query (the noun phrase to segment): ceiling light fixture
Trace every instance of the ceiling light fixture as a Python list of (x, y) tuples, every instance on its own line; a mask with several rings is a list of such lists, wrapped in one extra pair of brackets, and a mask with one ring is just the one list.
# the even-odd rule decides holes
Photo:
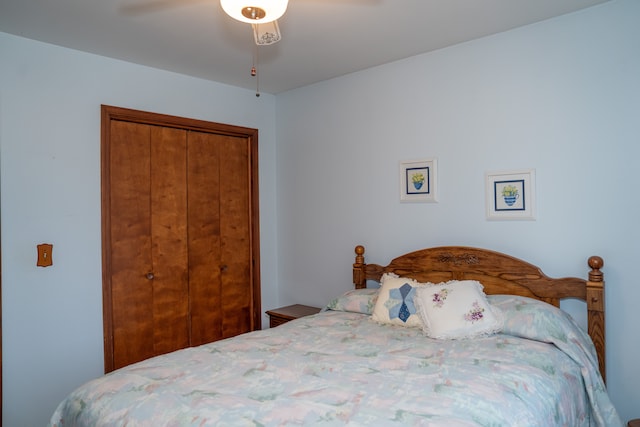
[(256, 78), (256, 97), (260, 96), (258, 72), (257, 73), (258, 59), (258, 47), (274, 44), (281, 40), (281, 36), (277, 21), (286, 11), (288, 4), (288, 0), (220, 0), (221, 8), (231, 17), (239, 21), (251, 24), (253, 30), (256, 47), (254, 55), (254, 61), (251, 71), (251, 76)]
[(260, 24), (274, 21), (281, 17), (286, 11), (288, 4), (288, 0), (219, 0), (224, 11), (233, 18), (239, 21), (251, 24)]

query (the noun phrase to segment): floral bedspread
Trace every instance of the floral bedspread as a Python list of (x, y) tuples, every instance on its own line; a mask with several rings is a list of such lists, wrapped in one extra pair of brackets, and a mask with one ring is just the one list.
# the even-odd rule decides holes
[(493, 301), (506, 313), (505, 330), (500, 334), (469, 340), (436, 340), (425, 337), (420, 329), (376, 324), (367, 313), (329, 310), (276, 327), (142, 361), (89, 382), (72, 393), (61, 403), (51, 418), (50, 426), (128, 426), (132, 427), (189, 426), (287, 426), (311, 425), (334, 426), (528, 426), (622, 426), (621, 422), (604, 389), (591, 344), (570, 320), (562, 317), (531, 315), (536, 305), (507, 297)]

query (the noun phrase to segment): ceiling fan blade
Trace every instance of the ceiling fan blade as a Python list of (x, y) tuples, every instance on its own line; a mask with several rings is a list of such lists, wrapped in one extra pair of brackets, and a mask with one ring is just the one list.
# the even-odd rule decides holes
[(193, 4), (208, 2), (213, 0), (146, 0), (133, 3), (121, 5), (119, 8), (120, 12), (127, 15), (138, 15), (152, 13), (162, 11), (167, 9), (180, 7)]

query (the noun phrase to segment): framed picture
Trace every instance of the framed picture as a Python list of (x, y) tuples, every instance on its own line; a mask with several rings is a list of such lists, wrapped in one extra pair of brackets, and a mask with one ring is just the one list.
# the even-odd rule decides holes
[(486, 173), (486, 199), (487, 219), (492, 220), (535, 220), (535, 169), (497, 172), (490, 172)]
[(437, 159), (423, 159), (425, 160), (405, 161), (400, 162), (400, 200), (403, 202), (437, 202)]

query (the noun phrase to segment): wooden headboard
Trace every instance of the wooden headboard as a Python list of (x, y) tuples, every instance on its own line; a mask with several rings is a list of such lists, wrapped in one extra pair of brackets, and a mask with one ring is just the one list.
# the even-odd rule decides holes
[(383, 273), (391, 272), (403, 277), (413, 278), (421, 282), (430, 282), (437, 283), (450, 280), (476, 280), (482, 283), (487, 294), (511, 294), (529, 297), (544, 301), (559, 307), (560, 300), (566, 298), (576, 298), (587, 302), (588, 332), (596, 348), (601, 376), (605, 379), (605, 315), (603, 274), (600, 270), (604, 264), (602, 258), (595, 256), (589, 257), (589, 280), (571, 277), (556, 279), (548, 277), (537, 267), (517, 258), (490, 250), (459, 246), (449, 246), (424, 249), (402, 255), (394, 259), (386, 266), (375, 264), (366, 264), (364, 259), (365, 247), (358, 245), (355, 249), (355, 262), (353, 266), (353, 281), (356, 288), (365, 288), (367, 280), (379, 281)]

